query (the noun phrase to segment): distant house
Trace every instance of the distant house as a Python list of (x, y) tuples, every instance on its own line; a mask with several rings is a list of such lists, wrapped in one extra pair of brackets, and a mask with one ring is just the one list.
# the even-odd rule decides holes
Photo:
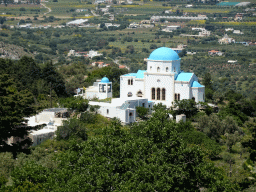
[(235, 21), (239, 21), (243, 19), (243, 14), (241, 13), (237, 13), (234, 18)]
[(245, 34), (239, 30), (234, 30), (233, 33), (236, 34)]
[(170, 26), (166, 26), (166, 28), (161, 31), (170, 32), (171, 32), (175, 30), (180, 29), (180, 26), (176, 25), (171, 26), (170, 24)]
[(75, 52), (75, 50), (70, 50), (67, 56), (70, 57), (70, 56), (74, 56)]
[(70, 56), (81, 57), (85, 57), (87, 54), (87, 52), (77, 52), (74, 50), (70, 50), (67, 56), (70, 57)]
[(32, 26), (32, 24), (26, 24), (22, 25), (19, 25), (19, 28), (31, 28)]
[(199, 31), (199, 36), (210, 36), (211, 32), (207, 30), (204, 28), (194, 28), (193, 26), (192, 31)]
[(228, 60), (228, 63), (234, 64), (237, 63), (237, 60)]
[(77, 11), (78, 13), (87, 11), (87, 9), (76, 9), (76, 13)]
[(66, 23), (67, 26), (79, 26), (84, 25), (87, 21), (88, 23), (88, 19), (76, 19), (78, 20), (71, 21)]
[(204, 28), (198, 28), (192, 27), (192, 31), (202, 31), (207, 29)]
[(119, 65), (119, 69), (123, 69), (128, 67), (124, 65)]
[(170, 10), (165, 10), (165, 14), (169, 14), (173, 12)]
[(208, 50), (208, 55), (215, 56), (215, 55), (222, 56), (223, 54), (221, 51), (213, 50), (209, 51)]
[(101, 54), (96, 51), (90, 50), (88, 54), (86, 56), (90, 58), (92, 58), (96, 56), (101, 56), (104, 54)]
[(137, 23), (134, 22), (130, 24), (129, 27), (130, 28), (139, 28), (141, 26)]
[(93, 61), (92, 66), (95, 66), (101, 68), (105, 65), (105, 62), (98, 61), (100, 62), (94, 62)]
[(193, 5), (191, 4), (189, 4), (184, 7), (189, 8), (193, 7)]
[(120, 24), (115, 24), (109, 23), (105, 23), (105, 25), (107, 28), (112, 27), (120, 27)]
[(170, 48), (173, 50), (177, 53), (179, 54), (181, 52), (183, 52), (181, 51), (187, 47), (187, 45), (186, 45), (181, 44), (176, 47), (178, 48)]
[(111, 0), (95, 0), (95, 4), (104, 3), (111, 3), (113, 1)]
[(210, 36), (211, 32), (206, 30), (201, 31), (199, 32), (199, 36)]
[(218, 40), (219, 43), (222, 44), (226, 44), (235, 43), (235, 39), (231, 38), (226, 34), (225, 34), (223, 38)]
[(234, 31), (234, 29), (232, 28), (228, 28), (224, 30), (227, 32), (228, 31)]

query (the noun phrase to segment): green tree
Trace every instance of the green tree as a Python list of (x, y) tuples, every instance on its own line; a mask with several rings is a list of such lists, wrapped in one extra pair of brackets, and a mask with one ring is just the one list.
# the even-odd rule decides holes
[[(34, 109), (30, 106), (34, 103), (33, 95), (27, 90), (17, 91), (16, 85), (8, 75), (4, 74), (0, 76), (0, 133), (1, 131), (0, 140), (0, 151), (12, 152), (15, 159), (18, 152), (26, 152), (30, 151), (25, 147), (31, 145), (31, 140), (26, 138), (28, 132), (31, 128), (25, 126), (24, 121), (24, 117), (27, 117), (34, 113)], [(25, 140), (20, 141), (10, 144), (7, 143), (7, 139), (12, 137), (16, 138), (15, 137), (23, 139)]]
[(136, 106), (136, 111), (139, 117), (142, 118), (146, 118), (144, 117), (148, 114), (149, 110), (148, 108), (138, 106), (137, 108)]
[(213, 93), (214, 95), (213, 89), (211, 75), (210, 73), (206, 73), (203, 78), (203, 82), (202, 82), (205, 87), (205, 93), (206, 99), (213, 100)]
[(82, 139), (83, 141), (87, 140), (87, 132), (86, 128), (85, 128), (83, 123), (81, 123), (81, 121), (77, 119), (70, 119), (68, 120), (63, 122), (63, 125), (58, 127), (57, 131), (56, 132), (57, 140), (61, 140), (62, 139), (67, 140), (71, 138)]
[(51, 88), (55, 91), (58, 97), (62, 96), (66, 96), (67, 94), (65, 86), (65, 83), (63, 78), (56, 70), (56, 69), (51, 62), (49, 62), (43, 67), (42, 72), (42, 78), (45, 79), (48, 84), (49, 92)]
[(216, 142), (220, 142), (220, 138), (224, 133), (224, 132), (223, 128), (222, 123), (219, 118), (216, 114), (212, 114), (209, 116), (203, 116), (199, 117), (198, 122), (198, 129), (203, 132), (210, 138), (216, 141)]
[(252, 121), (246, 122), (246, 127), (251, 131), (252, 135), (252, 139), (251, 139), (248, 141), (246, 141), (242, 142), (243, 147), (247, 147), (249, 150), (250, 154), (250, 158), (254, 163), (256, 160), (256, 121), (255, 119)]
[(185, 114), (187, 118), (189, 118), (196, 114), (198, 111), (198, 109), (196, 107), (196, 102), (192, 99), (184, 99), (179, 101), (175, 100), (174, 105), (175, 106), (171, 108), (176, 110), (174, 110), (174, 115)]

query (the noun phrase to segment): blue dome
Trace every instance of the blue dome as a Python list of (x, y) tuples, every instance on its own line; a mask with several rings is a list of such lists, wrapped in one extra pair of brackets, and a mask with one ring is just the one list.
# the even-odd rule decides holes
[(160, 47), (162, 48), (159, 48), (153, 51), (150, 55), (148, 59), (151, 60), (163, 60), (167, 61), (178, 60), (180, 59), (178, 55), (175, 51), (170, 48), (164, 47)]
[(101, 79), (101, 83), (109, 83), (110, 82), (108, 78), (107, 77), (104, 77)]

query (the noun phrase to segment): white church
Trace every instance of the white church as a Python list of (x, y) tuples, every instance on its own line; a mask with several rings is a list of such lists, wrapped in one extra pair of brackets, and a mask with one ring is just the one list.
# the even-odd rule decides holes
[[(136, 106), (142, 106), (151, 109), (154, 104), (162, 103), (170, 108), (175, 100), (189, 99), (193, 99), (197, 102), (204, 102), (205, 98), (205, 87), (198, 82), (197, 76), (193, 73), (184, 72), (180, 70), (180, 59), (177, 53), (170, 48), (162, 47), (153, 51), (147, 59), (147, 70), (140, 70), (136, 73), (131, 73), (120, 76), (120, 98), (113, 98), (111, 103), (89, 101), (89, 105), (100, 105), (99, 113), (106, 117), (112, 118), (115, 117), (119, 118), (123, 123), (128, 124), (134, 122), (136, 118)], [(85, 90), (82, 90), (82, 94), (78, 94), (75, 96), (82, 96), (87, 99), (91, 99), (94, 97), (101, 99), (112, 97), (112, 84), (106, 76), (102, 79), (94, 83), (94, 85)]]

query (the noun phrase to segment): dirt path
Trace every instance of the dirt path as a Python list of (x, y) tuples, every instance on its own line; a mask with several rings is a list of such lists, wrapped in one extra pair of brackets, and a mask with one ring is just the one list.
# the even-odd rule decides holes
[(45, 15), (51, 12), (52, 11), (51, 8), (47, 7), (45, 4), (41, 3), (42, 6), (48, 9), (48, 12), (44, 13), (44, 15)]

